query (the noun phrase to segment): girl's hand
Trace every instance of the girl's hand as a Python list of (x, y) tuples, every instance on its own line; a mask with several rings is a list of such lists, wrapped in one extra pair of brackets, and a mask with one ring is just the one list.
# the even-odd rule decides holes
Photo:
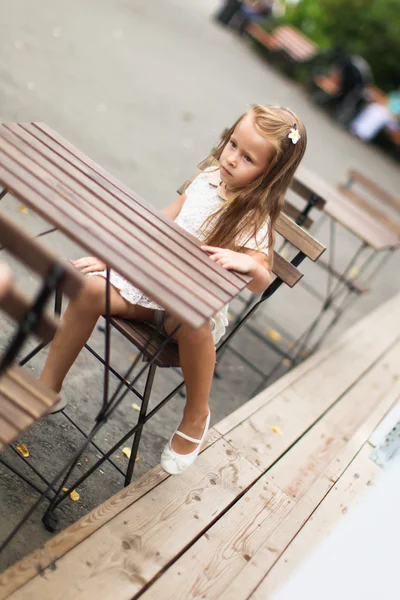
[(106, 264), (99, 259), (95, 257), (84, 257), (77, 260), (70, 260), (71, 264), (83, 274), (86, 274), (98, 271), (104, 271), (106, 268)]
[(224, 268), (228, 270), (233, 270), (242, 273), (249, 273), (254, 270), (257, 264), (253, 257), (244, 253), (239, 253), (231, 250), (203, 245), (200, 249), (210, 254), (211, 259), (219, 264)]

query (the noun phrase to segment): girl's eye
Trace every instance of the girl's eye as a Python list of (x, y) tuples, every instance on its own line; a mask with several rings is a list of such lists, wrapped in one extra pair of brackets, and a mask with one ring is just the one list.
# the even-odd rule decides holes
[(246, 154), (245, 159), (246, 161), (250, 163), (252, 163), (252, 159), (248, 156)]
[(231, 138), (230, 143), (233, 148), (236, 148), (236, 144), (234, 140), (233, 141)]

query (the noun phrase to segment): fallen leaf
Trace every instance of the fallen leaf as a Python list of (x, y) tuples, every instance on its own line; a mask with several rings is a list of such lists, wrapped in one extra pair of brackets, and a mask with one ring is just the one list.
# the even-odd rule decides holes
[(27, 497), (29, 498), (25, 498), (23, 502), (26, 505), (33, 505), (35, 503), (35, 499), (33, 498)]
[(68, 488), (67, 487), (63, 487), (62, 490), (63, 492), (67, 492), (68, 490)]
[(135, 403), (133, 403), (132, 406), (132, 408), (136, 411), (140, 412), (140, 406)]
[(352, 268), (351, 268), (348, 274), (348, 278), (351, 280), (352, 280), (356, 279), (359, 275), (360, 271), (360, 268), (356, 266)]
[(280, 427), (276, 425), (275, 425), (273, 426), (272, 427), (272, 431), (277, 434), (281, 436), (283, 435), (283, 433)]
[(19, 207), (19, 211), (23, 213), (23, 214), (27, 214), (28, 212), (28, 211), (27, 207), (21, 204)]
[(139, 460), (139, 456), (138, 453), (135, 459), (135, 462), (138, 462)]
[(22, 456), (26, 458), (30, 456), (29, 452), (27, 448), (24, 444), (17, 444), (16, 448), (22, 455)]
[(285, 358), (282, 360), (282, 364), (287, 367), (291, 367), (292, 365), (292, 361), (289, 359)]
[(79, 493), (74, 490), (69, 494), (70, 497), (74, 502), (79, 500), (80, 498), (80, 497)]
[(279, 341), (281, 338), (281, 336), (278, 331), (271, 329), (267, 329), (265, 332), (265, 333), (271, 340), (275, 341)]
[(129, 459), (131, 456), (131, 449), (129, 447), (125, 447), (124, 449), (123, 447), (122, 453)]

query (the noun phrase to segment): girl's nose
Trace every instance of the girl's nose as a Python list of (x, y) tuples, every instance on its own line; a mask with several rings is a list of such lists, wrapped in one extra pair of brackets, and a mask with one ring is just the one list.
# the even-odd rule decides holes
[(228, 162), (230, 166), (235, 166), (236, 162), (236, 157), (234, 152), (233, 152), (229, 154), (228, 158)]

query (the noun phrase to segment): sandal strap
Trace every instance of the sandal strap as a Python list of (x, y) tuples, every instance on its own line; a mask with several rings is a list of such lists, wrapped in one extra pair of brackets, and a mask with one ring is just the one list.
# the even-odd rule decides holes
[(176, 434), (191, 442), (198, 444), (199, 444), (203, 441), (200, 439), (196, 439), (189, 436), (184, 433), (183, 433), (178, 430), (174, 433)]

